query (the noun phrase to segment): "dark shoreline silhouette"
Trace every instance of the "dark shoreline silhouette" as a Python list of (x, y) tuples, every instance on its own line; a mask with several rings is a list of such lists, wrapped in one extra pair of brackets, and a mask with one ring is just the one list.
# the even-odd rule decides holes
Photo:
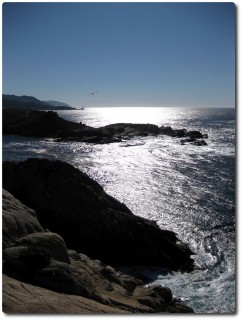
[(12, 134), (32, 137), (55, 138), (57, 142), (60, 141), (75, 141), (100, 144), (120, 142), (137, 136), (145, 137), (151, 135), (155, 136), (160, 135), (166, 135), (181, 138), (180, 143), (183, 144), (190, 143), (201, 146), (207, 144), (203, 138), (207, 138), (207, 136), (198, 131), (188, 131), (185, 129), (173, 129), (170, 127), (159, 127), (153, 124), (144, 124), (122, 123), (111, 124), (98, 128), (91, 127), (81, 123), (77, 123), (65, 120), (58, 116), (57, 112), (49, 111), (48, 112), (42, 111), (3, 109), (3, 134)]

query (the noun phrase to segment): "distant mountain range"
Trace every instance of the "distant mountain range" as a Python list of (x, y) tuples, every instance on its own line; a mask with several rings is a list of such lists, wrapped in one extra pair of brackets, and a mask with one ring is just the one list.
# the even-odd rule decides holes
[(24, 95), (23, 96), (9, 95), (3, 94), (2, 97), (2, 105), (3, 109), (19, 109), (40, 110), (69, 110), (76, 109), (65, 103), (57, 101), (42, 101), (32, 96), (28, 96)]

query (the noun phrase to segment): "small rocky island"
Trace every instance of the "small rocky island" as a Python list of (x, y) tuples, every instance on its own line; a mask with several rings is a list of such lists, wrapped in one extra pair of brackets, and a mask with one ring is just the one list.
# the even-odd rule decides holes
[(158, 127), (157, 125), (149, 124), (143, 124), (121, 123), (107, 125), (99, 128), (90, 127), (82, 123), (77, 123), (68, 121), (59, 117), (57, 113), (52, 111), (44, 112), (46, 111), (19, 110), (15, 109), (3, 109), (3, 134), (11, 134), (34, 137), (49, 138), (53, 138), (57, 141), (75, 141), (101, 144), (119, 142), (138, 136), (144, 137), (151, 135), (155, 136), (164, 135), (181, 138), (180, 143), (183, 144), (193, 144), (199, 146), (208, 145), (203, 138), (207, 138), (207, 134), (203, 134), (198, 131), (188, 131), (185, 129), (173, 129), (170, 127)]
[(186, 272), (194, 270), (191, 250), (185, 245), (179, 242), (174, 232), (160, 229), (155, 222), (136, 216), (124, 205), (106, 193), (101, 185), (76, 168), (64, 162), (44, 159), (29, 159), (23, 162), (3, 162), (3, 311), (9, 313), (151, 313), (163, 312), (192, 313), (192, 309), (173, 298), (171, 290), (160, 286), (145, 287), (143, 280), (118, 272), (120, 266), (155, 266)]

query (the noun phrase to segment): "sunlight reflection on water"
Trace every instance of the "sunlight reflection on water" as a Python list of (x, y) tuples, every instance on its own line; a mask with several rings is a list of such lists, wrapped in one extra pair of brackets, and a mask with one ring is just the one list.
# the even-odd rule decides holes
[(147, 108), (143, 107), (139, 108), (135, 107), (130, 107), (120, 108), (117, 107), (113, 108), (87, 108), (82, 111), (78, 110), (70, 111), (58, 111), (58, 114), (64, 118), (76, 122), (82, 122), (86, 124), (91, 126), (98, 127), (114, 123), (125, 123), (129, 122), (134, 123), (149, 123), (159, 125), (171, 125), (179, 120), (183, 121), (182, 120), (192, 116), (192, 114), (196, 115), (196, 111), (195, 113), (194, 110), (185, 108), (172, 108), (173, 112), (171, 114), (171, 108), (163, 108), (153, 107)]
[(160, 125), (169, 125), (175, 129), (182, 128), (199, 130), (209, 135), (208, 146), (181, 145), (179, 139), (165, 136), (151, 137), (135, 137), (132, 141), (133, 146), (123, 147), (123, 143), (100, 145), (75, 142), (71, 143), (57, 143), (50, 139), (37, 139), (14, 136), (3, 136), (3, 158), (9, 160), (23, 160), (29, 157), (45, 157), (67, 161), (86, 173), (100, 183), (106, 191), (128, 206), (134, 214), (157, 221), (158, 225), (163, 228), (175, 231), (180, 239), (188, 244), (196, 254), (195, 259), (198, 269), (189, 274), (174, 273), (170, 275), (157, 274), (154, 278), (155, 283), (166, 285), (172, 289), (175, 296), (179, 296), (198, 312), (233, 312), (235, 308), (235, 226), (234, 203), (235, 143), (234, 113), (229, 109), (209, 110), (195, 110), (176, 108), (107, 108), (93, 109), (89, 108), (85, 110), (63, 111), (57, 112), (63, 117), (71, 121), (81, 122), (96, 127), (119, 122), (150, 123)]

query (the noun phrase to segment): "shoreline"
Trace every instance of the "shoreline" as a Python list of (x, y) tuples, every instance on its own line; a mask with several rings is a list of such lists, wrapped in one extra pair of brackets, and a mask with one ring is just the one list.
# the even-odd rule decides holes
[(162, 127), (152, 124), (117, 123), (97, 128), (91, 127), (81, 123), (77, 123), (65, 120), (58, 116), (57, 112), (49, 111), (13, 110), (9, 110), (3, 109), (3, 134), (13, 134), (31, 137), (46, 138), (54, 138), (56, 142), (69, 142), (73, 141), (100, 144), (107, 144), (129, 140), (135, 137), (145, 137), (150, 135), (154, 136), (163, 135), (179, 138), (182, 145), (189, 144), (200, 146), (208, 145), (204, 139), (208, 139), (208, 135), (196, 130), (188, 131), (185, 129), (172, 129), (170, 126)]

